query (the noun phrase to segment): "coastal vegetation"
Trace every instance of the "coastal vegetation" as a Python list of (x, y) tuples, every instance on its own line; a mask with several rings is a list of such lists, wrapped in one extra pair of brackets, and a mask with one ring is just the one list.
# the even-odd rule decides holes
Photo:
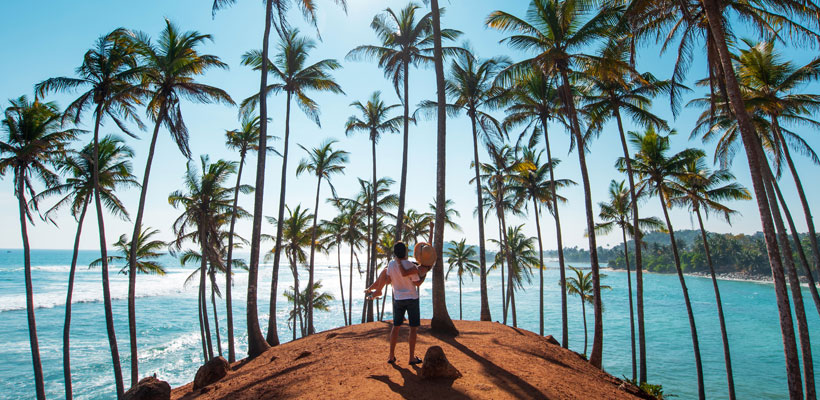
[[(584, 327), (584, 355), (588, 346), (586, 305), (593, 307), (590, 366), (602, 368), (604, 353), (603, 263), (626, 272), (629, 310), (632, 381), (647, 383), (646, 327), (643, 272), (677, 273), (690, 330), (699, 399), (707, 396), (693, 301), (712, 303), (713, 299), (690, 299), (685, 272), (709, 275), (720, 325), (729, 398), (736, 397), (718, 275), (738, 272), (754, 276), (771, 276), (778, 310), (790, 399), (815, 398), (814, 366), (800, 279), (806, 279), (819, 314), (820, 301), (815, 282), (820, 260), (820, 250), (807, 195), (793, 159), (796, 154), (820, 165), (803, 128), (819, 128), (820, 95), (802, 92), (806, 84), (820, 78), (820, 58), (800, 66), (783, 59), (777, 46), (820, 44), (820, 6), (810, 2), (644, 1), (531, 0), (524, 16), (502, 10), (489, 11), (483, 23), (523, 57), (516, 61), (503, 54), (481, 59), (468, 43), (453, 45), (463, 32), (442, 25), (440, 2), (410, 3), (397, 12), (388, 7), (370, 22), (379, 44), (357, 46), (346, 55), (350, 61), (375, 62), (395, 89), (396, 98), (374, 89), (367, 100), (350, 99), (334, 76), (344, 65), (333, 58), (314, 60), (319, 36), (315, 1), (265, 0), (262, 48), (245, 52), (240, 67), (260, 73), (259, 90), (244, 94), (239, 106), (224, 88), (203, 83), (207, 70), (228, 70), (228, 64), (204, 49), (214, 38), (166, 20), (158, 37), (121, 27), (101, 36), (83, 56), (74, 77), (57, 77), (34, 83), (34, 100), (24, 95), (9, 101), (3, 116), (0, 144), (0, 176), (13, 181), (24, 251), (26, 309), (36, 398), (46, 398), (33, 299), (29, 236), (37, 216), (48, 223), (65, 205), (77, 223), (73, 258), (68, 279), (63, 349), (65, 397), (73, 398), (69, 339), (73, 282), (84, 219), (91, 205), (97, 221), (103, 309), (117, 399), (139, 382), (136, 279), (140, 273), (163, 274), (165, 267), (154, 260), (167, 250), (178, 256), (182, 264), (198, 264), (189, 281), (198, 283), (198, 314), (203, 362), (223, 355), (216, 296), (222, 296), (216, 276), (224, 273), (228, 360), (234, 362), (239, 352), (234, 334), (232, 292), (234, 271), (247, 269), (247, 357), (253, 359), (279, 343), (277, 301), (280, 262), (287, 262), (294, 284), (282, 292), (291, 304), (286, 323), (295, 339), (316, 334), (314, 311), (328, 311), (335, 298), (315, 277), (317, 252), (328, 256), (335, 247), (344, 324), (354, 324), (353, 299), (362, 300), (361, 323), (384, 319), (385, 301), (353, 294), (354, 266), (367, 287), (388, 263), (394, 243), (431, 241), (438, 257), (432, 273), (432, 332), (451, 338), (460, 334), (447, 309), (445, 279), (458, 279), (460, 320), (463, 277), (480, 276), (480, 321), (491, 321), (489, 297), (501, 297), (502, 322), (517, 328), (521, 289), (537, 275), (539, 287), (539, 334), (545, 336), (545, 272), (548, 257), (558, 258), (562, 347), (569, 348), (567, 295), (580, 297)], [(290, 129), (293, 104), (320, 130), (322, 102), (332, 94), (350, 106), (346, 124), (331, 128), (348, 136), (365, 133), (370, 143), (371, 172), (340, 193), (334, 184), (351, 159), (345, 141), (329, 138), (315, 148), (300, 143), (309, 133)], [(179, 218), (157, 229), (142, 226), (159, 131), (166, 130), (187, 164), (179, 188), (166, 196)], [(424, 211), (407, 202), (408, 163), (410, 124), (435, 116), (435, 200)], [(190, 101), (237, 111), (238, 129), (225, 128), (226, 144), (239, 161), (194, 156), (184, 111)], [(556, 128), (570, 136), (570, 157), (576, 157), (583, 202), (586, 249), (564, 248), (560, 208), (575, 207), (565, 195), (577, 182), (555, 173), (561, 162), (551, 149)], [(689, 138), (718, 143), (712, 157), (702, 147), (684, 147), (667, 115), (676, 116), (689, 87), (683, 85), (694, 61), (705, 62), (707, 77), (695, 82), (706, 94), (687, 103), (702, 112)], [(110, 293), (109, 266), (121, 263), (128, 278), (129, 383), (123, 379)], [(479, 241), (476, 247), (453, 239), (459, 216), (445, 186), (456, 167), (470, 173), (460, 184), (476, 192), (474, 211)], [(708, 216), (735, 217), (734, 203), (755, 200), (763, 232), (752, 236), (707, 233)], [(637, 68), (640, 45), (655, 40), (679, 53), (670, 78), (665, 81)], [(447, 165), (447, 120), (464, 116), (470, 120), (471, 165)], [(131, 218), (118, 193), (139, 188), (132, 234), (112, 244), (122, 255), (107, 254), (106, 217)], [(402, 133), (400, 184), (377, 169), (377, 148), (383, 135)], [(613, 159), (612, 169), (621, 174), (595, 209), (590, 164), (600, 153)], [(132, 139), (152, 129), (142, 183), (132, 169), (134, 154), (124, 138), (99, 132), (106, 121)], [(436, 90), (410, 112), (410, 67), (434, 66)], [(267, 154), (282, 157), (275, 217), (264, 211)], [(272, 262), (267, 333), (263, 335), (257, 308), (260, 261)], [(785, 168), (792, 177), (807, 233), (800, 233), (781, 188)], [(676, 231), (669, 213), (674, 208), (687, 210), (697, 218), (697, 231)], [(286, 197), (288, 179), (306, 175), (316, 184), (315, 193)], [(738, 154), (744, 156), (753, 187), (746, 189), (728, 169)], [(621, 148), (609, 153), (591, 151), (591, 143), (603, 135), (617, 135)], [(317, 29), (315, 35), (301, 32), (287, 20), (293, 6)], [(250, 152), (257, 155), (253, 185), (242, 184), (244, 166)], [(292, 140), (306, 153), (294, 172), (287, 169)], [(622, 243), (612, 248), (599, 247), (598, 236), (617, 229)], [(62, 91), (76, 97), (64, 111), (45, 97)], [(497, 271), (501, 281), (501, 293), (491, 293), (486, 278)], [(284, 99), (284, 109), (273, 112), (267, 105), (269, 97)], [(235, 222), (252, 219), (249, 241)], [(254, 193), (252, 211), (239, 206), (239, 198)], [(174, 234), (170, 244), (151, 238), (164, 230)], [(737, 40), (735, 31), (755, 33), (761, 40)], [(555, 237), (557, 252), (548, 252), (544, 231)], [(213, 15), (236, 1), (214, 0)], [(659, 204), (660, 215), (648, 217), (644, 204)], [(236, 249), (250, 247), (249, 261), (236, 258)], [(588, 272), (568, 266), (569, 261), (589, 262)], [(332, 205), (336, 215), (318, 213), (324, 201)], [(91, 139), (79, 126), (93, 117)], [(694, 47), (706, 47), (705, 57), (694, 58)], [(492, 215), (498, 232), (484, 231)], [(274, 130), (270, 114), (276, 114), (282, 127)], [(668, 112), (652, 113), (668, 100)], [(432, 161), (434, 151), (428, 147), (422, 157)], [(348, 268), (346, 305), (343, 267)], [(526, 234), (531, 218), (537, 235)], [(341, 261), (343, 248), (350, 253), (346, 264)], [(346, 12), (345, 0), (334, 1)], [(521, 225), (511, 217), (527, 217)]]

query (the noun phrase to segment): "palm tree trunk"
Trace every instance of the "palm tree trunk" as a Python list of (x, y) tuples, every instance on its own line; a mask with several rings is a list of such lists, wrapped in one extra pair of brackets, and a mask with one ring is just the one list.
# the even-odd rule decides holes
[(208, 242), (203, 228), (200, 228), (199, 237), (201, 248), (200, 284), (199, 288), (203, 322), (206, 340), (208, 359), (209, 360), (213, 358), (213, 350), (209, 319), (207, 309), (206, 280), (206, 275), (208, 266), (207, 261), (207, 248)]
[[(94, 133), (93, 168), (92, 174), (94, 187), (94, 198), (99, 231), (99, 239), (101, 255), (103, 299), (106, 324), (110, 350), (112, 355), (112, 365), (114, 372), (117, 398), (121, 399), (124, 393), (124, 386), (113, 318), (110, 290), (108, 265), (107, 246), (103, 213), (100, 194), (99, 173), (99, 169), (97, 165), (99, 161), (99, 130), (101, 115), (100, 107), (98, 106), (96, 114), (96, 120)], [(134, 348), (136, 344), (134, 341)]]
[(379, 321), (382, 321), (384, 316), (384, 312), (386, 303), (386, 300), (389, 294), (387, 293), (385, 293), (382, 299), (381, 304), (381, 310), (379, 314)]
[(203, 354), (203, 364), (208, 362), (209, 360), (207, 348), (207, 341), (205, 335), (204, 323), (202, 309), (203, 302), (202, 297), (202, 290), (197, 290), (198, 296), (198, 313), (199, 323), (200, 329), (201, 343)]
[(245, 161), (246, 151), (241, 152), (236, 184), (234, 190), (234, 195), (228, 241), (226, 272), (226, 284), (225, 288), (226, 302), (227, 329), (228, 339), (228, 359), (229, 363), (235, 362), (235, 351), (233, 329), (232, 296), (232, 278), (233, 244), (237, 207), (238, 197), (243, 169)]
[(632, 371), (632, 379), (634, 382), (637, 378), (636, 356), (635, 335), (635, 327), (633, 307), (632, 284), (631, 277), (629, 256), (626, 231), (625, 227), (621, 225), (623, 241), (624, 248), (624, 252), (627, 274), (628, 288), (630, 323), (630, 341), (631, 349)]
[(718, 314), (724, 351), (724, 357), (727, 374), (727, 379), (729, 398), (733, 400), (736, 398), (734, 386), (729, 344), (720, 294), (710, 250), (701, 214), (700, 209), (696, 207), (695, 211), (698, 219), (702, 240), (707, 261), (709, 267), (715, 294)]
[(738, 121), (743, 144), (746, 154), (765, 240), (774, 283), (783, 343), (789, 394), (791, 399), (799, 399), (803, 397), (799, 363), (793, 325), (781, 259), (770, 208), (761, 174), (761, 164), (763, 160), (759, 157), (757, 149), (760, 144), (743, 100), (734, 70), (723, 27), (725, 21), (718, 0), (703, 0), (706, 16), (709, 23), (711, 36), (717, 50), (721, 66), (725, 72), (723, 76), (730, 107)]
[(698, 386), (698, 393), (699, 399), (703, 400), (706, 398), (703, 377), (703, 373), (697, 331), (693, 312), (688, 292), (682, 271), (677, 245), (675, 238), (673, 229), (666, 205), (665, 197), (662, 190), (658, 190), (660, 200), (669, 233), (672, 250), (676, 268), (683, 294), (688, 316), (693, 344), (693, 349), (695, 358)]
[(458, 332), (449, 315), (446, 305), (443, 264), (443, 253), (446, 207), (445, 181), (446, 173), (446, 105), (445, 80), (444, 76), (440, 12), (438, 0), (431, 0), (433, 27), (434, 51), (434, 60), (436, 76), (437, 100), (437, 149), (436, 156), (437, 160), (436, 179), (436, 211), (435, 220), (434, 247), (437, 252), (436, 263), (438, 267), (432, 270), (433, 291), (432, 289), (433, 315), (431, 322), (431, 329), (436, 332), (457, 336)]
[(211, 298), (212, 306), (214, 317), (214, 323), (216, 336), (216, 340), (219, 357), (223, 356), (221, 344), (220, 329), (219, 331), (218, 316), (217, 309), (215, 299), (215, 290), (216, 284), (214, 272), (210, 274), (211, 282)]
[[(348, 325), (347, 310), (345, 305), (342, 274), (341, 271), (341, 267), (340, 248), (342, 244), (342, 241), (340, 237), (337, 237), (337, 264), (338, 268), (340, 285), (340, 289), (342, 308), (345, 327)], [(352, 268), (352, 261), (351, 266)]]
[[(371, 273), (370, 275), (371, 263), (370, 264), (371, 253), (371, 248), (370, 244), (371, 240), (371, 224), (372, 214), (368, 209), (368, 213), (367, 220), (368, 218), (367, 226), (368, 232), (366, 242), (367, 249), (366, 250), (366, 257), (365, 282), (365, 286), (368, 287), (373, 283), (370, 280)], [(365, 323), (366, 321), (368, 305), (367, 294), (364, 294), (364, 299), (362, 305), (362, 314), (361, 323)], [(360, 275), (361, 279), (361, 271), (359, 265)]]
[[(283, 156), (280, 186), (279, 207), (277, 221), (277, 228), (271, 284), (270, 302), (269, 311), (270, 318), (268, 324), (266, 339), (267, 343), (272, 346), (277, 346), (279, 342), (276, 324), (276, 295), (278, 283), (278, 275), (280, 259), (285, 205), (288, 154), (289, 144), (289, 124), (292, 93), (288, 90), (286, 98), (285, 134), (284, 139), (282, 156)], [(264, 152), (262, 147), (259, 152)]]
[[(375, 136), (371, 134), (372, 156), (372, 175), (371, 198), (372, 203), (371, 208), (371, 228), (370, 253), (368, 265), (368, 272), (367, 285), (370, 286), (373, 282), (373, 278), (376, 266), (376, 247), (378, 239), (377, 234), (377, 226), (378, 224), (377, 217), (378, 194), (376, 164), (376, 143)], [(366, 300), (367, 312), (367, 322), (373, 322), (374, 319), (373, 300)]]
[(142, 230), (141, 226), (144, 213), (150, 174), (161, 122), (165, 115), (165, 105), (161, 104), (160, 111), (152, 135), (151, 144), (150, 142), (140, 194), (140, 198), (129, 250), (129, 256), (128, 263), (129, 267), (128, 276), (129, 281), (128, 292), (128, 302), (129, 338), (131, 357), (131, 387), (135, 386), (138, 382), (139, 378), (138, 365), (138, 353), (135, 308), (136, 274), (136, 259), (139, 236)]
[(353, 294), (352, 289), (353, 267), (354, 246), (351, 242), (351, 253), (350, 257), (349, 276), (349, 294), (350, 298), (348, 304), (348, 324), (352, 326), (352, 312)]
[(816, 394), (813, 364), (809, 333), (802, 296), (802, 292), (786, 230), (784, 226), (778, 205), (776, 196), (772, 187), (775, 179), (767, 163), (763, 175), (773, 218), (778, 234), (779, 244), (784, 256), (784, 262), (788, 276), (797, 323), (803, 364), (803, 377), (805, 384), (805, 399), (816, 399)]
[(550, 173), (553, 214), (556, 226), (556, 233), (557, 247), (559, 262), (561, 297), (562, 331), (562, 348), (568, 348), (568, 321), (567, 302), (565, 265), (562, 238), (561, 226), (557, 198), (555, 180), (548, 130), (548, 120), (542, 116), (541, 121), (544, 133), (549, 169)]
[[(302, 319), (302, 314), (301, 305), (299, 299), (300, 294), (298, 272), (298, 267), (296, 261), (295, 256), (291, 256), (291, 267), (294, 280), (294, 311), (299, 320), (301, 334), (304, 336), (304, 331)], [(294, 319), (294, 327), (296, 323), (296, 319)], [(295, 341), (295, 335), (294, 338)]]
[(582, 306), (582, 315), (584, 330), (584, 353), (585, 357), (587, 355), (588, 341), (588, 335), (586, 318), (584, 294), (582, 293), (580, 294)]
[[(772, 115), (772, 122), (776, 138), (779, 142), (795, 184), (803, 210), (808, 230), (809, 237), (815, 265), (815, 269), (820, 268), (820, 249), (818, 246), (817, 236), (808, 202), (804, 191), (803, 186), (792, 159), (789, 148), (782, 134), (777, 117)], [(816, 292), (816, 288), (813, 288), (814, 292)]]
[(72, 260), (69, 274), (64, 327), (63, 334), (63, 363), (66, 399), (71, 400), (73, 397), (73, 392), (71, 378), (70, 353), (70, 334), (71, 314), (73, 290), (81, 234), (84, 221), (89, 202), (87, 198), (83, 204), (82, 210), (78, 220), (78, 226), (73, 249)]
[(502, 208), (500, 213), (505, 256), (507, 261), (508, 270), (507, 277), (507, 295), (506, 306), (511, 308), (512, 320), (513, 327), (517, 327), (517, 316), (514, 295), (515, 288), (514, 287), (513, 272), (514, 264), (509, 242), (509, 236), (508, 238), (505, 214)]
[(403, 111), (404, 122), (403, 127), (403, 140), (402, 163), (401, 177), (400, 181), (399, 200), (397, 215), (395, 243), (401, 241), (404, 227), (405, 204), (406, 198), (406, 185), (408, 165), (408, 151), (409, 129), (409, 60), (405, 59), (403, 62), (403, 69), (404, 77), (403, 82), (404, 86)]
[(585, 157), (586, 150), (584, 140), (581, 135), (573, 96), (570, 91), (570, 84), (566, 67), (560, 68), (563, 84), (562, 89), (565, 106), (570, 121), (578, 152), (579, 161), (583, 183), (590, 257), (593, 286), (594, 329), (592, 350), (588, 361), (594, 366), (602, 368), (603, 331), (602, 314), (602, 303), (600, 285), (600, 278), (596, 239), (594, 228), (594, 213), (592, 205), (589, 179)]
[(798, 256), (804, 269), (805, 274), (809, 284), (809, 290), (811, 294), (817, 310), (820, 314), (820, 295), (818, 295), (817, 287), (800, 239), (799, 235), (790, 212), (779, 188), (779, 184), (775, 181), (773, 185), (779, 201), (779, 203), (784, 213), (791, 232)]
[(306, 312), (307, 326), (307, 334), (309, 335), (315, 333), (313, 321), (313, 296), (314, 274), (315, 248), (317, 232), (318, 208), (321, 184), (321, 171), (317, 171), (318, 178), (312, 227), (309, 269), (309, 277), (307, 291), (307, 308)]
[(619, 131), (620, 139), (623, 151), (629, 185), (633, 224), (633, 239), (635, 246), (636, 300), (638, 323), (638, 349), (640, 365), (640, 378), (639, 382), (646, 382), (647, 376), (646, 344), (645, 335), (643, 296), (642, 261), (642, 235), (640, 231), (638, 199), (634, 181), (634, 174), (630, 155), (620, 113), (619, 106), (614, 109)]
[[(505, 269), (505, 258), (507, 257), (502, 257), (501, 262), (501, 284), (502, 288), (501, 292), (502, 296), (502, 315), (503, 317), (502, 322), (505, 326), (507, 323), (507, 314), (506, 291), (506, 283), (504, 271)], [(497, 213), (498, 224), (499, 242), (500, 246), (499, 251), (503, 253), (505, 252), (505, 247), (501, 225), (501, 219), (499, 214)]]
[(543, 248), (540, 224), (540, 221), (538, 205), (534, 196), (533, 199), (534, 210), (538, 240), (539, 250), (539, 293), (539, 333), (542, 337), (544, 334), (544, 282), (543, 273), (544, 269), (543, 252)]
[[(267, 63), (263, 62), (261, 68), (259, 108), (260, 124), (259, 150), (257, 154), (257, 163), (254, 196), (254, 201), (249, 270), (248, 278), (246, 316), (247, 321), (248, 351), (249, 358), (257, 357), (270, 347), (267, 340), (270, 339), (272, 344), (278, 344), (278, 337), (274, 328), (272, 337), (266, 339), (262, 334), (258, 319), (257, 290), (261, 241), (261, 227), (263, 214), (265, 173), (267, 141), (267, 123), (268, 119), (267, 102), (267, 83), (268, 67)], [(265, 0), (266, 7), (262, 48), (262, 60), (268, 60), (269, 40), (271, 25), (273, 0)], [(272, 279), (275, 283), (277, 277), (277, 270), (275, 267)], [(275, 313), (271, 313), (270, 317), (271, 321), (275, 321)], [(272, 299), (276, 299), (274, 290), (272, 294)]]
[(18, 206), (21, 228), (21, 233), (24, 250), (24, 267), (26, 298), (26, 305), (30, 344), (35, 380), (35, 385), (36, 395), (38, 400), (45, 400), (44, 381), (40, 356), (34, 308), (33, 295), (33, 288), (31, 271), (30, 248), (27, 231), (26, 216), (27, 207), (25, 199), (24, 173), (18, 169), (16, 172), (18, 176), (17, 181), (17, 188)]
[(459, 276), (459, 320), (463, 320), (463, 316), (462, 299), (462, 282), (463, 280), (461, 276)]
[(484, 225), (483, 195), (479, 168), (480, 164), (478, 152), (478, 145), (477, 130), (474, 112), (470, 114), (473, 140), (473, 146), (474, 166), (477, 201), (478, 229), (479, 239), (480, 286), (480, 321), (491, 321), (491, 316), (488, 299), (486, 253)]

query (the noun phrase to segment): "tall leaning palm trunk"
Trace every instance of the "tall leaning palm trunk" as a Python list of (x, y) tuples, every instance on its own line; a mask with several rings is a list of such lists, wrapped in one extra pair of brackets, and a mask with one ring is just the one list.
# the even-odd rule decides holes
[(73, 391), (71, 381), (70, 348), (70, 336), (71, 314), (73, 292), (75, 275), (80, 241), (83, 225), (88, 206), (88, 199), (83, 204), (78, 220), (77, 232), (75, 238), (67, 287), (66, 306), (63, 331), (63, 369), (65, 390), (67, 399), (73, 398)]
[(768, 201), (761, 171), (762, 160), (757, 151), (760, 145), (743, 100), (739, 84), (735, 75), (731, 54), (728, 48), (728, 39), (724, 31), (725, 20), (721, 6), (717, 0), (703, 0), (704, 10), (709, 24), (712, 43), (715, 45), (723, 72), (723, 78), (730, 107), (737, 119), (753, 185), (753, 192), (756, 199), (774, 283), (784, 350), (789, 394), (791, 399), (799, 399), (803, 397), (802, 386), (797, 348), (781, 258), (781, 252), (778, 246), (770, 205)]
[[(810, 399), (816, 398), (813, 362), (808, 328), (802, 294), (801, 284), (795, 267), (791, 248), (782, 218), (773, 186), (776, 181), (767, 163), (763, 165), (763, 177), (772, 213), (773, 220), (778, 234), (779, 245), (785, 255), (784, 262), (792, 297), (798, 329), (803, 366), (803, 376), (805, 387), (805, 398)], [(760, 153), (762, 157), (762, 148)]]
[[(633, 231), (632, 234), (635, 246), (635, 266), (636, 288), (636, 299), (638, 326), (638, 349), (640, 368), (639, 382), (646, 382), (647, 376), (646, 353), (646, 343), (644, 317), (642, 262), (642, 236), (640, 232), (638, 198), (635, 187), (634, 173), (619, 108), (615, 107), (614, 112), (619, 130), (619, 134), (624, 157), (629, 186), (632, 216)], [(632, 296), (630, 292), (630, 315), (632, 312)], [(634, 353), (633, 355), (633, 367), (634, 365)], [(628, 261), (627, 268), (629, 268)]]
[(695, 212), (698, 221), (705, 254), (709, 268), (715, 294), (721, 334), (724, 350), (724, 356), (726, 368), (729, 394), (730, 399), (736, 398), (735, 393), (728, 337), (726, 329), (721, 297), (711, 255), (711, 251), (708, 243), (707, 236), (699, 206), (695, 207)]
[[(797, 190), (798, 196), (801, 202), (808, 230), (809, 239), (814, 260), (815, 270), (820, 269), (820, 249), (818, 246), (817, 236), (810, 208), (803, 187), (802, 182), (797, 172), (787, 144), (780, 129), (778, 120), (776, 116), (771, 115), (772, 123), (775, 136), (780, 145)], [(814, 296), (816, 293), (816, 288), (812, 290)]]
[(636, 380), (637, 375), (636, 366), (635, 326), (634, 314), (631, 273), (626, 228), (627, 227), (623, 226), (621, 227), (624, 250), (624, 254), (627, 274), (628, 292), (628, 300), (630, 320), (630, 340), (631, 350), (632, 372), (632, 380)]
[(602, 316), (602, 307), (599, 265), (596, 237), (594, 230), (593, 212), (589, 177), (585, 155), (586, 150), (585, 139), (581, 134), (575, 102), (571, 89), (568, 72), (568, 66), (564, 64), (559, 66), (562, 83), (561, 89), (564, 106), (564, 111), (570, 122), (572, 134), (574, 138), (577, 149), (584, 191), (584, 198), (589, 246), (593, 288), (593, 301), (594, 315), (593, 340), (592, 348), (589, 360), (591, 364), (598, 367), (602, 366), (603, 329)]
[(225, 288), (226, 304), (227, 331), (228, 337), (228, 353), (229, 363), (235, 362), (235, 352), (233, 326), (232, 297), (232, 272), (234, 231), (235, 227), (238, 197), (241, 184), (241, 179), (246, 156), (246, 152), (241, 152), (236, 183), (234, 190), (234, 196), (233, 200), (228, 239), (226, 266), (226, 284)]
[[(102, 285), (103, 290), (105, 321), (109, 342), (109, 346), (112, 356), (112, 365), (114, 372), (117, 398), (122, 398), (124, 391), (124, 383), (123, 381), (112, 311), (108, 267), (107, 242), (105, 236), (105, 229), (102, 204), (100, 194), (99, 169), (97, 165), (99, 161), (99, 132), (100, 122), (102, 115), (101, 105), (98, 105), (94, 130), (92, 162), (93, 167), (92, 174), (94, 193), (94, 199), (99, 231), (99, 237), (101, 257)], [(136, 345), (135, 341), (132, 346)]]
[[(257, 162), (255, 186), (250, 259), (247, 293), (247, 305), (246, 310), (248, 345), (248, 357), (254, 358), (261, 354), (271, 346), (278, 344), (278, 336), (275, 329), (270, 337), (266, 338), (262, 334), (258, 319), (257, 296), (257, 291), (261, 236), (261, 228), (263, 212), (264, 190), (267, 141), (267, 123), (268, 119), (267, 96), (268, 62), (262, 62), (261, 71), (259, 101), (260, 132), (257, 156)], [(267, 60), (269, 56), (269, 46), (272, 14), (273, 0), (265, 0), (266, 5), (262, 51), (262, 59)], [(280, 221), (283, 216), (281, 210), (279, 215)], [(275, 318), (275, 314), (271, 314), (269, 318)], [(281, 230), (277, 236), (277, 241), (281, 234)], [(275, 269), (274, 274), (279, 272)], [(278, 245), (276, 249), (278, 255)], [(275, 300), (275, 295), (271, 298)]]
[(19, 173), (16, 186), (18, 201), (18, 207), (24, 254), (24, 273), (26, 296), (26, 307), (31, 351), (34, 370), (36, 395), (38, 400), (45, 400), (45, 393), (41, 359), (40, 360), (39, 343), (36, 331), (36, 324), (33, 297), (33, 288), (31, 270), (30, 248), (26, 221), (27, 217), (27, 204), (25, 200), (25, 178), (23, 174)]
[(484, 221), (483, 197), (479, 165), (480, 167), (478, 148), (478, 144), (477, 125), (475, 113), (471, 113), (470, 116), (472, 129), (474, 166), (477, 201), (478, 231), (479, 235), (480, 290), (482, 294), (481, 298), (480, 313), (480, 321), (491, 321), (491, 317), (488, 300), (487, 291), (487, 280), (486, 251)]
[(445, 79), (443, 62), (442, 39), (440, 16), (440, 9), (438, 0), (431, 0), (433, 27), (434, 51), (434, 61), (436, 77), (437, 99), (437, 147), (436, 194), (436, 207), (434, 241), (434, 247), (437, 252), (436, 263), (438, 267), (433, 269), (433, 316), (431, 322), (432, 331), (454, 335), (458, 335), (458, 331), (454, 325), (447, 311), (445, 296), (443, 257), (444, 233), (446, 205), (445, 183), (446, 167), (446, 102)]
[(548, 122), (546, 117), (541, 116), (540, 120), (543, 130), (547, 155), (547, 164), (549, 167), (551, 185), (552, 213), (556, 227), (556, 237), (558, 256), (560, 277), (559, 282), (561, 289), (562, 340), (561, 344), (563, 348), (568, 348), (568, 330), (567, 307), (566, 274), (560, 218), (558, 206), (554, 170), (554, 165), (551, 152), (548, 129)]
[[(371, 231), (370, 233), (368, 267), (367, 270), (367, 286), (372, 285), (374, 281), (377, 255), (376, 251), (378, 239), (378, 223), (377, 216), (378, 196), (376, 158), (376, 137), (374, 133), (371, 133), (372, 161), (371, 207), (370, 224)], [(366, 300), (366, 322), (374, 322), (373, 300)]]
[[(289, 142), (290, 132), (289, 128), (290, 116), (292, 93), (288, 90), (286, 98), (285, 131), (282, 156), (283, 157), (280, 184), (279, 209), (277, 219), (276, 242), (274, 249), (273, 274), (271, 284), (271, 292), (269, 310), (270, 318), (266, 338), (269, 345), (274, 346), (278, 345), (279, 341), (275, 319), (276, 311), (276, 294), (278, 283), (279, 266), (282, 241), (282, 236), (285, 206), (285, 201), (287, 174), (287, 164), (289, 148)], [(297, 297), (299, 292), (297, 287), (295, 292)], [(265, 55), (262, 60), (268, 60)], [(263, 96), (260, 93), (260, 102)], [(263, 61), (262, 65), (268, 64)]]
[(685, 304), (689, 321), (695, 359), (698, 384), (698, 395), (700, 399), (705, 399), (705, 391), (703, 379), (703, 372), (696, 326), (692, 307), (681, 266), (679, 253), (673, 229), (669, 215), (668, 210), (666, 197), (663, 190), (659, 188), (658, 193), (668, 231), (677, 273), (683, 294)]
[(785, 217), (792, 235), (796, 252), (804, 269), (804, 273), (808, 281), (809, 289), (817, 310), (820, 314), (820, 297), (817, 290), (816, 283), (811, 270), (801, 242), (799, 232), (798, 232), (791, 214), (779, 187), (779, 184), (775, 181), (772, 185), (777, 195), (777, 199)]

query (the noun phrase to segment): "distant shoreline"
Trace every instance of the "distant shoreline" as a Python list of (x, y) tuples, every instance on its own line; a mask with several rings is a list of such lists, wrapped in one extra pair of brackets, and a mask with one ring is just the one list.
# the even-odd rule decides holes
[[(716, 273), (716, 278), (720, 280), (771, 284), (774, 281), (770, 275), (754, 274), (743, 272), (723, 272), (721, 273)], [(688, 272), (683, 274), (690, 277), (711, 278), (711, 274), (707, 272)], [(607, 271), (616, 272), (626, 272), (626, 269), (616, 269), (607, 267), (602, 269)], [(643, 273), (663, 275), (675, 275), (675, 273), (666, 273), (645, 271)], [(807, 284), (807, 282), (802, 278), (800, 283)]]

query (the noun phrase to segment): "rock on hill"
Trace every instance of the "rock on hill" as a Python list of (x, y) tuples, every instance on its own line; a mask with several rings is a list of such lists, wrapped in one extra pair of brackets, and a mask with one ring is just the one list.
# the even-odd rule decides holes
[(592, 366), (577, 353), (563, 349), (550, 337), (541, 337), (534, 333), (491, 322), (454, 321), (461, 334), (455, 338), (430, 334), (429, 321), (422, 321), (417, 347), (417, 355), (422, 358), (429, 347), (440, 346), (449, 360), (462, 374), (462, 378), (426, 380), (420, 377), (421, 367), (408, 365), (407, 328), (403, 328), (396, 352), (399, 361), (394, 365), (387, 364), (389, 323), (377, 322), (334, 329), (272, 348), (256, 359), (240, 361), (232, 365), (227, 375), (217, 382), (195, 391), (191, 383), (173, 390), (172, 399), (269, 399), (292, 398), (329, 399), (465, 399), (469, 398), (488, 399), (514, 398), (531, 399), (634, 399), (643, 396), (636, 388)]

